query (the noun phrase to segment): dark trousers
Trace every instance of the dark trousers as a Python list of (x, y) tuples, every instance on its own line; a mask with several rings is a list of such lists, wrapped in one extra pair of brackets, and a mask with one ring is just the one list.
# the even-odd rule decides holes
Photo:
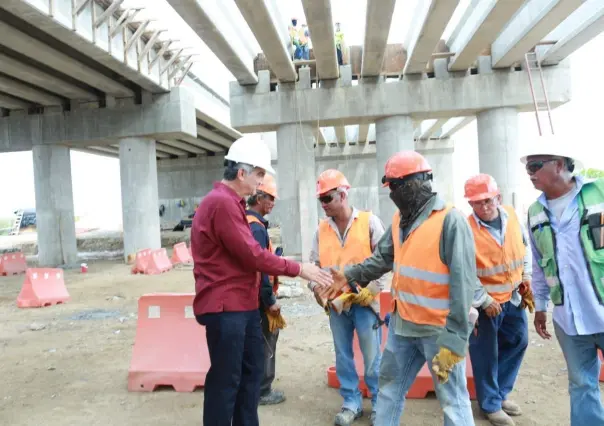
[(260, 388), (260, 396), (268, 395), (271, 391), (272, 384), (275, 378), (276, 358), (276, 347), (279, 334), (279, 329), (272, 333), (269, 330), (269, 326), (266, 314), (263, 309), (259, 311), (262, 321), (262, 332), (265, 340), (264, 342), (264, 372)]
[(206, 378), (204, 392), (203, 426), (259, 426), (258, 412), (257, 412), (260, 394), (260, 385), (263, 373), (264, 349), (260, 315), (257, 309), (252, 311), (215, 313), (197, 316), (197, 321), (206, 327), (206, 339), (210, 357), (211, 365)]
[(343, 65), (343, 56), (341, 47), (338, 47), (336, 48), (337, 52), (337, 60), (339, 65)]

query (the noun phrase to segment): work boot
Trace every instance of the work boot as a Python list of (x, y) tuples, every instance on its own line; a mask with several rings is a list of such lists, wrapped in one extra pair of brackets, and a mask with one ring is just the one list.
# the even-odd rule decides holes
[(376, 418), (376, 411), (372, 411), (369, 417), (370, 422), (370, 426), (374, 426)]
[(502, 403), (502, 410), (506, 413), (511, 416), (518, 416), (522, 415), (522, 411), (518, 404), (512, 401), (508, 400), (504, 400)]
[(363, 413), (362, 409), (361, 409), (355, 413), (351, 410), (347, 408), (343, 408), (335, 417), (334, 424), (337, 426), (349, 426), (358, 418), (362, 417)]
[(268, 393), (264, 395), (261, 395), (259, 402), (259, 405), (273, 405), (278, 404), (282, 402), (286, 399), (283, 392), (278, 390), (273, 389)]
[(492, 413), (486, 413), (486, 417), (493, 426), (515, 426), (515, 422), (502, 410)]

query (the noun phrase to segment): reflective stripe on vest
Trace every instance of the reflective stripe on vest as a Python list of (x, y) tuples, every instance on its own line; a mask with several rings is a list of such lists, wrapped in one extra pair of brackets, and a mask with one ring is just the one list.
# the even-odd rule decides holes
[[(273, 285), (273, 291), (276, 295), (279, 285), (279, 281), (278, 276), (269, 276), (269, 280)], [(263, 227), (265, 226), (256, 216), (252, 215), (246, 215), (248, 223), (251, 225), (253, 223), (258, 223), (262, 225)], [(274, 253), (272, 247), (272, 243), (269, 235), (268, 240), (268, 246), (267, 250), (271, 252), (272, 253)]]
[(392, 221), (392, 235), (394, 247), (394, 254), (393, 277), (391, 289), (393, 307), (404, 320), (417, 324), (439, 326), (444, 326), (449, 312), (449, 284), (450, 276), (448, 267), (443, 263), (440, 257), (440, 241), (444, 220), (452, 206), (448, 206), (442, 210), (435, 211), (416, 229), (411, 233), (405, 241), (401, 243), (400, 216), (398, 210), (394, 215)]
[(524, 257), (526, 253), (526, 248), (524, 244), (519, 220), (513, 208), (508, 206), (502, 206), (509, 216), (503, 241), (503, 245), (499, 245), (486, 227), (478, 224), (474, 215), (467, 216), (474, 236), (476, 255), (477, 276), (489, 294), (499, 303), (504, 303), (509, 301), (515, 288), (521, 283), (524, 264)]

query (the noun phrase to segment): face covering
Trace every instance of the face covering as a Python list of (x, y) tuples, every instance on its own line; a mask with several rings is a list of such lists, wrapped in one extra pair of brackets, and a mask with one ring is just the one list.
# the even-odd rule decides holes
[(405, 227), (413, 222), (419, 215), (425, 206), (435, 195), (432, 190), (430, 181), (424, 181), (417, 179), (412, 179), (399, 187), (390, 193), (390, 197), (399, 210), (401, 217), (401, 227)]

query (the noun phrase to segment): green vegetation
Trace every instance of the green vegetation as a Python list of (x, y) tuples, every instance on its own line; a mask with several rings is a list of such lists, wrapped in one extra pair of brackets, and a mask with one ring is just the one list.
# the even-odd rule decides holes
[(8, 233), (13, 224), (13, 218), (1, 218), (0, 216), (0, 236), (3, 235), (8, 235)]
[(600, 178), (604, 177), (604, 170), (597, 169), (593, 168), (588, 168), (590, 169), (583, 169), (579, 174), (586, 177), (594, 179), (596, 178)]

